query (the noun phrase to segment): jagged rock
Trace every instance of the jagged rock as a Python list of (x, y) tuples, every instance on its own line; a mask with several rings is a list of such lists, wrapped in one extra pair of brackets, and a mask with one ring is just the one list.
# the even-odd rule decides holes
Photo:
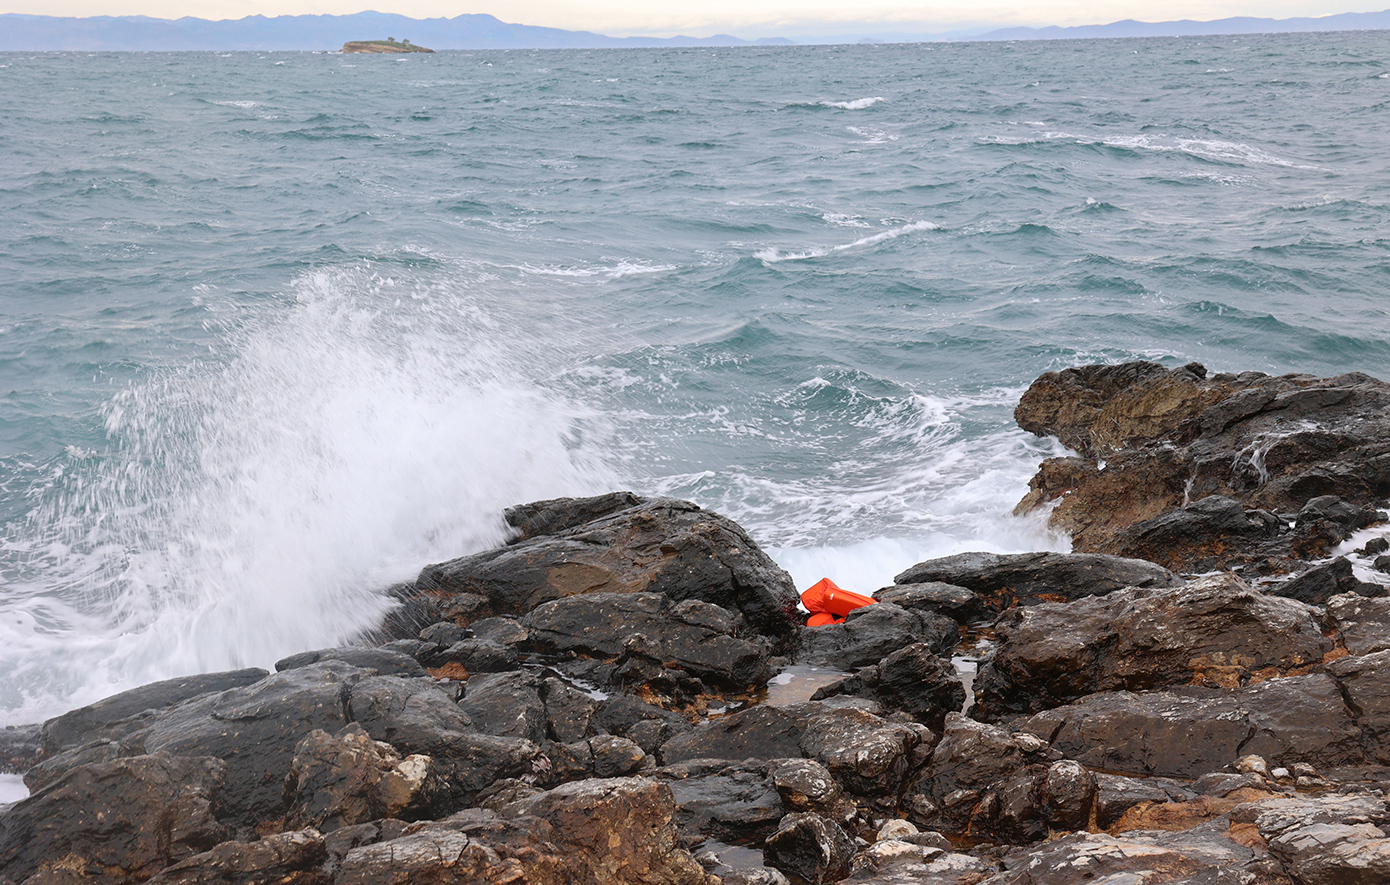
[[(1336, 678), (1348, 703), (1355, 714), (1357, 726), (1365, 732), (1371, 758), (1384, 764), (1390, 764), (1390, 677), (1390, 650), (1354, 657), (1347, 657), (1334, 661), (1328, 668), (1329, 673)], [(1301, 761), (1313, 761), (1309, 756)]]
[(798, 877), (811, 885), (837, 882), (849, 876), (855, 847), (852, 838), (834, 822), (814, 813), (794, 813), (784, 817), (777, 829), (765, 842), (764, 853), (767, 864), (791, 876)]
[(45, 754), (52, 755), (96, 741), (118, 740), (147, 726), (155, 714), (196, 697), (250, 685), (268, 676), (267, 671), (255, 668), (176, 678), (153, 683), (113, 695), (98, 702), (47, 721), (43, 726), (43, 747)]
[(550, 739), (563, 743), (578, 740), (595, 733), (591, 723), (600, 703), (588, 694), (573, 687), (554, 677), (549, 677), (541, 684), (541, 696), (546, 718), (546, 734)]
[(467, 683), (467, 692), (459, 704), (459, 710), (473, 722), (472, 728), (481, 733), (540, 742), (546, 738), (546, 710), (540, 698), (540, 689), (545, 677), (531, 671), (508, 672), (473, 676)]
[(802, 628), (798, 660), (803, 663), (843, 669), (854, 669), (875, 664), (886, 656), (915, 643), (925, 642), (934, 653), (949, 655), (959, 642), (960, 636), (956, 622), (942, 615), (904, 609), (891, 603), (882, 602), (853, 610), (843, 623), (823, 626)]
[(148, 881), (154, 885), (330, 885), (332, 878), (321, 869), (327, 858), (324, 837), (315, 829), (303, 829), (295, 831), (274, 834), (254, 842), (225, 842), (206, 852), (189, 857), (165, 869)]
[(1019, 726), (1049, 742), (1057, 751), (1094, 769), (1133, 775), (1194, 778), (1223, 768), (1247, 753), (1257, 753), (1282, 765), (1316, 758), (1354, 763), (1362, 757), (1362, 733), (1344, 702), (1339, 685), (1325, 674), (1274, 679), (1230, 693), (1217, 690), (1143, 693), (1115, 692), (1092, 695), (1076, 703), (1039, 713)]
[(23, 780), (32, 794), (58, 779), (67, 772), (77, 767), (145, 754), (144, 739), (147, 729), (130, 733), (119, 740), (100, 740), (45, 758), (24, 772)]
[(532, 649), (553, 654), (573, 653), (594, 657), (615, 658), (632, 651), (632, 639), (636, 634), (647, 638), (641, 653), (656, 662), (673, 661), (675, 668), (725, 687), (742, 688), (764, 683), (770, 674), (766, 646), (734, 637), (736, 619), (724, 609), (695, 599), (674, 603), (670, 596), (657, 593), (594, 593), (547, 602), (537, 607), (522, 621), (530, 631)]
[(1132, 589), (1064, 604), (1048, 603), (1010, 610), (995, 625), (1001, 644), (991, 660), (981, 666), (973, 684), (977, 702), (971, 714), (990, 722), (1007, 715), (1038, 712), (1100, 691), (1141, 690), (1203, 682), (1234, 689), (1257, 673), (1264, 676), (1293, 672), (1319, 663), (1331, 646), (1305, 605), (1254, 591), (1234, 575), (1217, 575), (1171, 590)]
[(369, 673), (338, 661), (328, 661), (274, 674), (251, 685), (188, 701), (153, 720), (144, 742), (148, 751), (190, 756), (213, 756), (227, 763), (226, 785), (221, 793), (227, 809), (227, 819), (248, 827), (284, 814), (283, 787), (298, 741), (314, 729), (336, 732), (347, 724), (349, 686)]
[(856, 885), (927, 885), (977, 885), (988, 880), (997, 871), (994, 866), (968, 854), (943, 851), (934, 846), (916, 846), (924, 849), (918, 858), (918, 852), (894, 852), (894, 857), (873, 856), (867, 852), (856, 859), (854, 873), (845, 881)]
[(687, 502), (664, 498), (644, 499), (623, 492), (595, 499), (565, 499), (515, 507), (510, 513), (521, 533), (514, 544), (424, 568), (416, 582), (418, 595), (441, 600), (462, 592), (484, 596), (495, 614), (524, 615), (543, 603), (584, 593), (662, 593), (677, 602), (695, 598), (740, 613), (751, 630), (788, 644), (795, 636), (798, 596), (790, 578), (733, 522)]
[(422, 677), (427, 675), (423, 667), (411, 656), (382, 648), (346, 647), (304, 652), (289, 656), (276, 662), (275, 667), (277, 672), (304, 667), (324, 661), (339, 661), (364, 670), (373, 671), (380, 676)]
[(1045, 808), (1049, 824), (1055, 828), (1074, 830), (1085, 829), (1097, 791), (1097, 785), (1094, 775), (1074, 760), (1063, 760), (1050, 765), (1041, 786), (1041, 801)]
[(1308, 604), (1325, 605), (1330, 598), (1339, 594), (1352, 593), (1365, 597), (1385, 597), (1385, 588), (1377, 584), (1362, 582), (1354, 576), (1351, 562), (1344, 557), (1338, 557), (1330, 562), (1312, 567), (1286, 582), (1273, 587), (1270, 592), (1275, 595), (1291, 598)]
[(1073, 885), (1080, 881), (1104, 882), (1108, 885), (1190, 885), (1292, 885), (1265, 853), (1237, 843), (1212, 826), (1178, 833), (1148, 832), (1114, 836), (1080, 832), (1004, 857), (1004, 872), (985, 881), (990, 885)]
[(781, 708), (766, 706), (757, 706), (716, 719), (701, 723), (687, 732), (676, 736), (662, 745), (660, 752), (662, 760), (668, 765), (691, 759), (724, 759), (737, 761), (751, 758), (766, 759), (802, 756), (801, 739), (805, 731), (807, 716), (801, 708)]
[(288, 826), (299, 828), (311, 827), (323, 832), (385, 818), (418, 819), (438, 810), (434, 807), (443, 792), (428, 756), (415, 755), (405, 758), (388, 744), (374, 741), (356, 722), (334, 736), (322, 730), (313, 731), (298, 743), (285, 787)]
[(874, 598), (881, 602), (887, 602), (908, 610), (939, 615), (950, 618), (960, 624), (978, 624), (992, 620), (996, 613), (989, 606), (983, 597), (971, 590), (964, 587), (938, 581), (926, 581), (891, 586), (875, 592)]
[(497, 885), (525, 882), (582, 882), (599, 885), (717, 885), (679, 844), (670, 790), (646, 778), (577, 781), (507, 805), (499, 812), (472, 809), (443, 822), (425, 825), (396, 838), (351, 848), (339, 863), (334, 885), (398, 885), (403, 882), (462, 882)]
[[(952, 713), (947, 715), (943, 733), (928, 762), (908, 787), (905, 804), (914, 823), (949, 833), (963, 833), (968, 829), (981, 793), (1030, 765), (1042, 767), (1060, 760), (1058, 755), (1041, 739), (1030, 733), (1017, 734)], [(981, 810), (985, 817), (993, 817), (986, 808)]]
[(1096, 782), (1096, 792), (1094, 802), (1096, 827), (1108, 831), (1117, 824), (1129, 809), (1144, 804), (1162, 804), (1186, 802), (1196, 798), (1196, 794), (1175, 781), (1159, 777), (1134, 778), (1102, 772), (1092, 774)]
[(1351, 655), (1362, 655), (1390, 649), (1390, 598), (1368, 598), (1355, 593), (1333, 596), (1327, 603), (1327, 615), (1337, 628), (1339, 640)]
[(1390, 839), (1385, 835), (1390, 824), (1390, 810), (1381, 796), (1330, 796), (1269, 799), (1239, 808), (1232, 812), (1232, 821), (1253, 821), (1269, 848), (1300, 885), (1375, 885), (1390, 881)]
[(520, 668), (520, 656), (515, 648), (482, 639), (465, 639), (457, 642), (431, 657), (431, 666), (440, 667), (453, 663), (461, 666), (469, 674), (513, 671)]
[(475, 621), (468, 628), (473, 638), (505, 647), (518, 647), (526, 644), (530, 637), (530, 630), (517, 618), (498, 616)]
[(660, 769), (652, 774), (670, 786), (678, 811), (677, 819), (682, 835), (697, 835), (738, 843), (763, 840), (773, 832), (786, 812), (775, 784), (768, 774), (766, 762), (730, 765), (726, 762), (711, 760), (695, 760)]
[(946, 713), (960, 711), (965, 701), (965, 691), (952, 665), (937, 655), (924, 643), (916, 643), (890, 654), (874, 668), (872, 680), (867, 680), (871, 696), (886, 707), (906, 713), (934, 730), (941, 731)]
[(687, 725), (680, 716), (627, 694), (616, 694), (601, 700), (590, 721), (593, 728), (603, 732), (628, 737), (638, 743), (648, 754), (655, 754), (661, 745), (676, 735), (687, 730)]
[(600, 735), (565, 744), (545, 743), (532, 766), (532, 773), (523, 777), (547, 787), (570, 781), (599, 777), (618, 777), (636, 774), (649, 767), (649, 760), (639, 745), (629, 739), (610, 735)]
[(368, 676), (353, 684), (347, 710), (352, 720), (362, 725), (374, 740), (385, 742), (408, 754), (418, 753), (432, 755), (440, 744), (439, 735), (473, 731), (473, 721), (457, 707), (456, 699), (439, 686), (428, 681), (376, 676)]
[[(1060, 498), (1050, 523), (1071, 533), (1075, 550), (1140, 555), (1151, 546), (1163, 553), (1160, 563), (1193, 571), (1217, 561), (1228, 566), (1276, 558), (1275, 570), (1285, 570), (1292, 561), (1319, 557), (1369, 515), (1363, 509), (1384, 500), (1390, 492), (1389, 386), (1359, 372), (1322, 380), (1308, 375), (1267, 376), (1259, 373), (1209, 375), (1197, 364), (1170, 371), (1155, 363), (1134, 362), (1116, 366), (1087, 366), (1041, 375), (1023, 397), (1014, 415), (1020, 426), (1035, 433), (1056, 435), (1083, 456), (1045, 461), (1019, 508), (1028, 510)], [(1240, 527), (1234, 514), (1220, 538), (1203, 535), (1200, 520), (1188, 520), (1186, 531), (1155, 532), (1157, 525), (1116, 544), (1119, 533), (1213, 494), (1234, 500), (1245, 508), (1272, 513), (1300, 513), (1313, 500), (1335, 495), (1350, 507), (1318, 503), (1292, 528), (1270, 524)], [(1148, 533), (1149, 544), (1138, 543)]]
[(774, 786), (785, 808), (793, 812), (814, 812), (847, 827), (859, 813), (857, 808), (824, 765), (809, 759), (788, 759), (775, 764), (770, 773)]
[(895, 584), (908, 586), (935, 581), (967, 588), (980, 596), (994, 614), (1015, 605), (1031, 605), (1041, 602), (1061, 602), (1108, 594), (1125, 587), (1173, 587), (1183, 583), (1180, 578), (1153, 562), (1096, 554), (1070, 554), (1038, 552), (1018, 554), (964, 553), (918, 563), (895, 577)]
[(1249, 509), (1235, 499), (1220, 495), (1210, 495), (1189, 505), (1175, 508), (1117, 531), (1106, 548), (1122, 555), (1150, 559), (1173, 569), (1186, 572), (1204, 572), (1231, 568), (1242, 564), (1255, 556), (1271, 556), (1283, 550), (1277, 542), (1286, 535), (1287, 526), (1279, 516), (1267, 510)]
[(227, 770), (222, 761), (205, 757), (174, 756), (160, 753), (80, 766), (0, 815), (0, 871), (17, 882), (72, 881), (78, 879), (98, 885), (140, 881), (166, 867), (226, 840), (231, 834), (217, 818)]

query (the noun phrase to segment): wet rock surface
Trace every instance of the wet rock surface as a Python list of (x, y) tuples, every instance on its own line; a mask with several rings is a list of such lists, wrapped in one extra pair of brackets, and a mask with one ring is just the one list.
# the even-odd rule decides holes
[[(802, 628), (790, 582), (737, 526), (689, 503), (625, 494), (536, 502), (506, 512), (514, 537), (503, 547), (426, 568), (416, 583), (389, 591), (402, 602), (370, 645), (307, 651), (263, 669), (166, 680), (0, 737), (4, 760), (34, 792), (0, 814), (0, 885), (155, 882), (230, 885), (363, 885), (440, 882), (629, 885), (790, 885), (819, 882), (1033, 885), (1076, 882), (1295, 885), (1389, 881), (1390, 602), (1368, 577), (1390, 543), (1366, 536), (1326, 554), (1376, 517), (1368, 472), (1336, 476), (1330, 492), (1310, 478), (1352, 456), (1329, 442), (1323, 467), (1296, 460), (1316, 448), (1307, 438), (1288, 453), (1273, 436), (1246, 484), (1202, 485), (1217, 469), (1189, 461), (1252, 421), (1271, 434), (1276, 411), (1323, 416), (1344, 442), (1357, 434), (1326, 413), (1344, 403), (1363, 416), (1380, 382), (1221, 376), (1140, 364), (1055, 378), (1026, 400), (1030, 428), (1053, 427), (1084, 454), (1039, 474), (1091, 476), (1084, 497), (1119, 511), (1097, 515), (1063, 501), (1078, 528), (1078, 554), (966, 554), (915, 564), (839, 625)], [(1176, 492), (1171, 474), (1139, 468), (1168, 457), (1188, 465)], [(1192, 565), (1244, 567), (1244, 574), (1192, 575)], [(978, 662), (972, 708), (960, 677)]]

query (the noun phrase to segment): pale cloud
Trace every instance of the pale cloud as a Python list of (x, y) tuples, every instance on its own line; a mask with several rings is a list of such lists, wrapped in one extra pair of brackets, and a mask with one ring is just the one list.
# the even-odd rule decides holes
[[(1131, 18), (1149, 21), (1184, 19), (1209, 20), (1241, 15), (1276, 18), (1376, 11), (1385, 8), (1385, 1), (1330, 3), (1313, 0), (1226, 0), (1222, 2), (1170, 2), (1160, 7), (1131, 0), (1033, 0), (1029, 2), (940, 0), (881, 0), (865, 4), (847, 4), (842, 0), (703, 0), (697, 4), (663, 5), (627, 0), (586, 0), (582, 3), (551, 0), (473, 0), (461, 6), (456, 0), (383, 0), (375, 9), (418, 18), (451, 17), (464, 13), (489, 13), (505, 21), (619, 35), (694, 36), (729, 33), (744, 37), (847, 32), (936, 32), (971, 26), (1096, 24)], [(79, 16), (100, 15), (145, 15), (163, 18), (190, 16), (214, 19), (239, 18), (247, 15), (344, 14), (374, 8), (353, 0), (0, 0), (0, 12)]]

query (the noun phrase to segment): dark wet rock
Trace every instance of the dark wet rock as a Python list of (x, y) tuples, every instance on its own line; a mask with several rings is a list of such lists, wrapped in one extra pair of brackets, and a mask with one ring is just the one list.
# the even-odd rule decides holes
[(6, 726), (0, 729), (0, 773), (23, 773), (37, 763), (43, 757), (42, 726), (39, 724), (19, 726)]
[(1094, 802), (1096, 827), (1106, 831), (1117, 824), (1129, 809), (1142, 804), (1163, 804), (1189, 801), (1196, 798), (1196, 794), (1176, 781), (1159, 777), (1134, 778), (1110, 773), (1097, 772), (1093, 774), (1096, 781), (1096, 792)]
[(1359, 555), (1373, 557), (1390, 551), (1390, 539), (1382, 536), (1370, 540), (1361, 548), (1356, 551)]
[(533, 671), (508, 672), (473, 676), (468, 682), (465, 697), (459, 703), (459, 709), (472, 721), (474, 730), (487, 734), (525, 739), (536, 742), (544, 741), (546, 734), (546, 712), (540, 697), (540, 690), (545, 677)]
[(996, 613), (988, 605), (983, 597), (968, 588), (938, 581), (926, 581), (895, 585), (881, 589), (873, 597), (881, 602), (891, 603), (907, 610), (939, 615), (950, 618), (960, 624), (978, 624), (992, 620)]
[(255, 842), (225, 842), (206, 852), (189, 857), (165, 869), (148, 881), (154, 885), (329, 885), (332, 878), (321, 869), (328, 857), (323, 836), (313, 828), (270, 835)]
[(706, 758), (734, 760), (802, 757), (801, 739), (806, 727), (807, 715), (800, 709), (757, 706), (724, 717), (701, 723), (689, 731), (666, 742), (660, 750), (663, 761), (669, 765), (686, 760)]
[(45, 758), (24, 772), (23, 779), (30, 792), (35, 792), (55, 781), (70, 770), (89, 764), (107, 762), (117, 759), (145, 755), (144, 738), (146, 731), (140, 731), (127, 735), (119, 740), (100, 740)]
[(80, 766), (0, 815), (0, 871), (17, 882), (56, 882), (80, 880), (98, 884), (143, 880), (166, 867), (226, 840), (231, 834), (218, 819), (226, 772), (226, 765), (217, 759), (154, 754)]
[(530, 630), (517, 618), (499, 616), (486, 618), (472, 623), (469, 628), (473, 638), (502, 646), (517, 647), (525, 645), (530, 637)]
[(372, 740), (356, 722), (335, 736), (321, 730), (313, 731), (298, 743), (285, 786), (288, 825), (295, 828), (311, 827), (323, 832), (385, 818), (421, 819), (441, 810), (437, 806), (444, 792), (429, 756), (415, 755), (405, 758), (388, 744)]
[(813, 885), (837, 882), (849, 876), (855, 848), (852, 838), (836, 823), (814, 813), (794, 813), (786, 816), (765, 843), (764, 854), (767, 864), (783, 872)]
[(486, 597), (494, 614), (524, 615), (547, 601), (591, 593), (660, 593), (677, 602), (695, 598), (738, 613), (751, 630), (788, 644), (795, 637), (798, 595), (790, 578), (733, 522), (687, 502), (663, 498), (643, 499), (623, 492), (601, 498), (540, 502), (511, 510), (522, 534), (514, 544), (424, 568), (416, 582), (420, 596), (443, 601), (459, 592)]
[(1042, 712), (1020, 726), (1050, 742), (1055, 750), (1092, 768), (1133, 775), (1193, 778), (1224, 768), (1246, 754), (1259, 754), (1278, 766), (1313, 760), (1355, 762), (1363, 756), (1362, 732), (1345, 703), (1338, 683), (1323, 673), (1269, 680), (1231, 693), (1214, 690), (1197, 690), (1182, 694), (1167, 692), (1094, 694), (1074, 704)]
[(876, 845), (856, 858), (854, 872), (846, 881), (855, 885), (922, 885), (977, 885), (988, 880), (997, 871), (995, 866), (968, 854), (958, 853), (933, 848), (903, 851), (899, 846), (914, 844), (899, 842), (890, 844), (897, 849), (890, 856)]
[(797, 659), (803, 663), (845, 669), (855, 669), (875, 664), (886, 656), (915, 643), (925, 642), (934, 653), (947, 655), (959, 644), (960, 636), (956, 622), (942, 615), (905, 609), (890, 603), (878, 603), (853, 610), (843, 623), (816, 627), (806, 627), (801, 629), (801, 650)]
[(455, 697), (438, 685), (427, 680), (405, 679), (394, 677), (367, 676), (352, 686), (348, 707), (348, 716), (363, 727), (374, 740), (386, 742), (407, 754), (419, 753), (432, 754), (442, 742), (441, 735), (473, 730), (473, 721), (458, 708)]
[[(1186, 506), (1173, 509), (1125, 528), (1115, 534), (1108, 548), (1120, 554), (1153, 560), (1173, 569), (1186, 572), (1205, 572), (1236, 567), (1254, 557), (1270, 557), (1287, 552), (1279, 542), (1286, 534), (1287, 524), (1277, 515), (1267, 510), (1247, 509), (1240, 501), (1221, 495), (1210, 495)], [(1329, 537), (1323, 545), (1310, 548), (1307, 553), (1314, 553), (1338, 539)]]
[(282, 791), (298, 741), (316, 728), (335, 733), (348, 723), (349, 687), (369, 673), (339, 661), (328, 661), (274, 674), (252, 685), (194, 699), (168, 711), (153, 722), (144, 742), (148, 751), (184, 756), (213, 756), (227, 762), (226, 785), (221, 793), (229, 820), (247, 826), (280, 817), (285, 812)]
[(1337, 557), (1332, 561), (1312, 567), (1286, 582), (1275, 586), (1269, 590), (1271, 594), (1295, 599), (1308, 604), (1323, 605), (1332, 597), (1340, 594), (1351, 593), (1366, 597), (1384, 597), (1387, 591), (1380, 585), (1361, 581), (1354, 576), (1351, 562), (1344, 557)]
[(440, 621), (432, 624), (420, 631), (419, 638), (423, 641), (446, 648), (464, 640), (470, 636), (468, 627), (458, 625), (450, 621)]
[(825, 766), (811, 759), (787, 759), (774, 764), (770, 772), (772, 782), (786, 809), (792, 812), (814, 812), (847, 827), (858, 815), (858, 809)]
[(1234, 689), (1258, 673), (1263, 677), (1292, 672), (1320, 663), (1331, 646), (1306, 606), (1291, 600), (1264, 596), (1233, 575), (1218, 575), (1171, 590), (1132, 589), (1064, 604), (1050, 603), (1010, 610), (995, 625), (1001, 644), (991, 660), (981, 666), (973, 684), (977, 702), (971, 714), (990, 721), (1011, 715), (1034, 713), (1101, 691), (1152, 689), (1198, 682)]
[(917, 643), (894, 652), (882, 660), (873, 671), (873, 678), (867, 681), (871, 696), (888, 708), (904, 712), (931, 728), (940, 732), (947, 712), (960, 712), (965, 700), (965, 691), (952, 665), (940, 657), (926, 643)]
[[(1338, 682), (1346, 700), (1356, 718), (1357, 725), (1365, 732), (1371, 757), (1382, 764), (1390, 764), (1390, 651), (1382, 651), (1369, 654), (1335, 660), (1327, 669)], [(1306, 757), (1303, 761), (1316, 763), (1321, 761)]]
[(1273, 855), (1278, 858), (1299, 885), (1373, 885), (1390, 881), (1390, 840), (1386, 836), (1390, 823), (1390, 812), (1382, 796), (1364, 795), (1336, 795), (1270, 799), (1237, 808), (1231, 815), (1233, 821), (1252, 821)]
[[(676, 603), (667, 595), (655, 593), (594, 593), (542, 603), (522, 621), (531, 632), (531, 645), (534, 650), (555, 654), (571, 653), (608, 659), (636, 653), (658, 665), (670, 660), (676, 669), (727, 688), (746, 688), (764, 683), (770, 674), (767, 646), (735, 637), (734, 615), (717, 606), (694, 599)], [(645, 638), (640, 647), (634, 650), (634, 636)]]
[(896, 584), (909, 586), (926, 582), (942, 582), (967, 588), (980, 596), (991, 611), (996, 613), (1015, 605), (1030, 605), (1042, 602), (1065, 602), (1091, 596), (1105, 595), (1125, 587), (1173, 587), (1183, 583), (1180, 578), (1153, 562), (1096, 554), (1070, 554), (1039, 552), (1018, 554), (967, 553), (926, 561), (913, 566), (895, 577)]
[(506, 672), (520, 669), (520, 657), (516, 649), (489, 641), (476, 639), (465, 639), (450, 646), (433, 657), (431, 665), (437, 668), (453, 663), (460, 666), (469, 674)]
[(564, 743), (582, 739), (594, 733), (591, 721), (600, 703), (586, 693), (554, 677), (548, 677), (541, 683), (540, 695), (544, 708), (546, 720), (546, 736), (553, 740)]
[(989, 885), (1075, 885), (1078, 881), (1156, 885), (1292, 885), (1265, 852), (1236, 843), (1215, 826), (1176, 833), (1148, 832), (1114, 836), (1092, 833), (1076, 833), (1025, 851), (1014, 852), (1003, 859), (1004, 872), (988, 880)]
[(423, 667), (412, 656), (382, 648), (369, 648), (348, 647), (317, 650), (291, 655), (276, 662), (275, 667), (277, 672), (304, 667), (324, 661), (340, 661), (354, 667), (374, 672), (378, 675), (410, 677), (422, 677), (427, 675)]
[[(1030, 733), (1015, 733), (953, 713), (947, 716), (943, 733), (926, 766), (920, 770), (908, 787), (905, 805), (915, 823), (948, 833), (964, 833), (969, 827), (982, 793), (1029, 766), (1043, 772), (1060, 757), (1045, 741)], [(991, 809), (982, 809), (983, 817), (992, 818)]]
[(1339, 640), (1351, 655), (1361, 655), (1390, 649), (1390, 598), (1367, 598), (1359, 594), (1354, 593), (1334, 596), (1328, 600), (1326, 609), (1328, 617), (1336, 626)]
[[(1390, 496), (1389, 386), (1358, 372), (1322, 380), (1306, 374), (1272, 377), (1257, 373), (1207, 375), (1199, 366), (1168, 370), (1153, 362), (1110, 366), (1087, 366), (1041, 375), (1024, 395), (1014, 416), (1021, 427), (1036, 433), (1056, 435), (1083, 456), (1044, 461), (1019, 509), (1026, 510), (1060, 499), (1050, 518), (1054, 526), (1071, 532), (1075, 550), (1147, 557), (1145, 550), (1159, 554), (1158, 562), (1184, 570), (1250, 564), (1285, 572), (1296, 561), (1317, 558), (1366, 520), (1378, 518), (1365, 510)], [(1175, 522), (1153, 523), (1156, 518), (1211, 495), (1231, 499), (1255, 515), (1242, 518), (1232, 510), (1188, 515)], [(1266, 514), (1300, 514), (1292, 529), (1285, 520), (1267, 521)], [(1148, 521), (1145, 531), (1129, 531)]]
[(677, 819), (681, 833), (686, 836), (702, 836), (739, 843), (760, 842), (772, 833), (786, 812), (773, 779), (769, 776), (766, 762), (730, 765), (725, 761), (697, 760), (666, 767), (653, 774), (670, 787), (678, 810)]
[(43, 743), (45, 753), (51, 755), (99, 740), (117, 740), (135, 731), (145, 729), (155, 714), (196, 697), (251, 685), (267, 676), (267, 671), (255, 668), (177, 678), (149, 684), (117, 694), (50, 720), (43, 724)]
[(1373, 562), (1373, 567), (1378, 571), (1385, 573), (1390, 573), (1390, 555), (1380, 555), (1375, 558)]
[(1191, 785), (1192, 791), (1202, 796), (1223, 798), (1239, 791), (1255, 790), (1261, 792), (1270, 792), (1270, 787), (1267, 779), (1257, 774), (1251, 773), (1221, 772), (1212, 772), (1196, 779)]
[(688, 725), (680, 716), (625, 693), (615, 694), (600, 701), (590, 721), (594, 730), (631, 738), (650, 754), (654, 754), (661, 745), (674, 736), (687, 730)]
[(1045, 809), (1047, 820), (1051, 826), (1058, 829), (1077, 830), (1086, 828), (1097, 791), (1097, 785), (1094, 775), (1080, 764), (1072, 760), (1063, 760), (1050, 765), (1041, 785), (1040, 800)]

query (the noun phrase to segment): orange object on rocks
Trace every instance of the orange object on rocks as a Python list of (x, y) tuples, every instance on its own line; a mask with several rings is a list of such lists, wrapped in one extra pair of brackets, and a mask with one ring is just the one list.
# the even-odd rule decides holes
[[(807, 626), (820, 626), (832, 623), (839, 623), (853, 610), (876, 602), (874, 598), (842, 589), (828, 578), (823, 578), (801, 594), (801, 600), (812, 616), (807, 622)], [(829, 615), (829, 619), (824, 619), (822, 615)]]

